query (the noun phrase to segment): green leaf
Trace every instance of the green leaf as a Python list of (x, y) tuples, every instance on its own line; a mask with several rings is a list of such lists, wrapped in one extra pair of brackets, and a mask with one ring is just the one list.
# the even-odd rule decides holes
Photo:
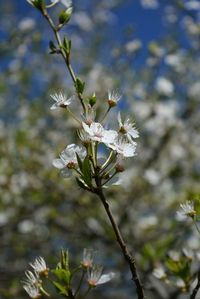
[(65, 286), (64, 286), (58, 282), (54, 281), (52, 281), (52, 282), (56, 289), (59, 293), (60, 294), (66, 296), (68, 296), (68, 292)]
[(71, 40), (69, 40), (65, 37), (64, 36), (63, 44), (63, 48), (66, 54), (69, 55), (71, 50)]
[(88, 156), (86, 156), (83, 162), (82, 170), (83, 178), (85, 182), (88, 186), (91, 186), (92, 177), (92, 173), (91, 166)]
[(57, 49), (54, 43), (52, 42), (54, 41), (50, 41), (49, 44), (50, 54), (52, 54), (56, 53)]
[(83, 163), (82, 162), (78, 154), (76, 153), (77, 160), (80, 171), (82, 172)]
[(61, 261), (60, 259), (61, 268), (65, 270), (69, 270), (69, 258), (68, 251), (64, 250), (61, 250)]
[(76, 176), (76, 181), (79, 187), (83, 189), (87, 190), (87, 186), (85, 185), (84, 180), (83, 178), (77, 178)]
[(83, 93), (85, 85), (85, 82), (83, 82), (78, 78), (76, 78), (75, 87), (77, 92), (81, 94)]
[(95, 92), (89, 99), (89, 103), (92, 108), (96, 103), (96, 97)]
[(61, 269), (56, 268), (58, 269), (52, 270), (52, 272), (59, 280), (61, 282), (66, 283), (64, 284), (68, 285), (70, 284), (71, 274), (69, 270), (65, 270), (60, 268)]
[(71, 18), (72, 12), (73, 11), (72, 7), (70, 7), (66, 10), (61, 11), (60, 15), (59, 16), (59, 24), (63, 25), (69, 22), (70, 18)]

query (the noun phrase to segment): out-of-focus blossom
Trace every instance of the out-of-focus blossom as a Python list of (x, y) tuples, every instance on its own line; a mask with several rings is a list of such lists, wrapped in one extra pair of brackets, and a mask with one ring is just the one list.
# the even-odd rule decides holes
[(48, 269), (46, 265), (46, 263), (43, 257), (39, 256), (40, 257), (37, 257), (33, 263), (30, 263), (30, 265), (36, 273), (41, 274), (47, 275), (49, 270)]
[(78, 12), (73, 15), (73, 20), (72, 20), (74, 24), (79, 26), (82, 30), (87, 31), (93, 30), (92, 29), (93, 27), (93, 23), (91, 19), (85, 12)]
[(131, 54), (137, 52), (142, 46), (142, 44), (140, 40), (136, 39), (131, 41), (130, 41), (125, 44), (125, 50), (129, 53)]
[(111, 272), (107, 274), (103, 274), (102, 276), (103, 267), (99, 265), (95, 265), (89, 270), (88, 271), (88, 283), (90, 286), (91, 287), (96, 287), (98, 285), (103, 284), (111, 280), (115, 275), (115, 273)]
[(159, 183), (161, 179), (161, 175), (160, 172), (159, 172), (156, 170), (152, 168), (151, 169), (147, 169), (145, 172), (144, 176), (147, 181), (151, 184), (155, 186)]
[(122, 96), (119, 92), (115, 91), (109, 91), (108, 94), (108, 103), (110, 107), (112, 107), (116, 106), (118, 102), (121, 98)]
[(190, 201), (185, 202), (187, 203), (181, 204), (180, 203), (180, 208), (177, 212), (178, 219), (180, 220), (184, 219), (183, 220), (187, 218), (187, 217), (194, 218), (194, 217), (196, 214), (196, 212), (194, 208), (194, 203)]
[(160, 77), (156, 79), (155, 87), (158, 92), (159, 93), (166, 96), (171, 96), (173, 94), (174, 90), (174, 86), (172, 82), (164, 77)]
[(93, 122), (90, 126), (86, 124), (83, 122), (82, 124), (83, 128), (88, 135), (91, 140), (101, 142), (107, 144), (113, 143), (117, 136), (118, 135), (116, 131), (112, 130), (108, 130), (104, 129), (102, 125), (99, 123)]
[(158, 279), (162, 280), (166, 278), (167, 276), (165, 271), (162, 267), (158, 267), (153, 270), (153, 275)]
[(189, 86), (188, 94), (189, 96), (198, 100), (199, 100), (200, 90), (200, 81), (192, 83), (190, 87)]
[(138, 132), (135, 128), (135, 124), (130, 122), (129, 118), (128, 118), (123, 122), (125, 123), (122, 123), (121, 114), (119, 111), (118, 115), (119, 131), (119, 132), (123, 134), (128, 138), (129, 142), (136, 144), (134, 143), (136, 142), (132, 140), (139, 137), (139, 133)]
[(155, 9), (159, 7), (159, 2), (156, 0), (140, 0), (141, 3), (144, 8), (151, 9)]
[(33, 29), (34, 29), (34, 28), (36, 24), (34, 19), (32, 18), (27, 17), (27, 18), (22, 19), (19, 24), (18, 27), (21, 32), (27, 32)]
[(53, 110), (58, 109), (56, 108), (60, 107), (64, 108), (70, 105), (72, 100), (72, 97), (69, 98), (61, 92), (57, 93), (56, 93), (52, 95), (50, 95), (51, 97), (55, 102), (51, 107), (50, 109)]
[(186, 257), (190, 260), (192, 260), (194, 258), (194, 254), (192, 250), (188, 248), (186, 249), (187, 248), (183, 248), (182, 250), (185, 257)]
[(200, 10), (200, 2), (196, 0), (189, 0), (191, 1), (187, 1), (184, 3), (184, 7), (188, 10)]
[(168, 253), (168, 257), (175, 262), (179, 262), (181, 257), (180, 252), (174, 250), (170, 250)]

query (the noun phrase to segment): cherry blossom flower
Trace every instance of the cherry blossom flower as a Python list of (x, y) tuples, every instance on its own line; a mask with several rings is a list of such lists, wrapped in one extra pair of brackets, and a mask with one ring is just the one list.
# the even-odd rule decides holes
[(91, 287), (96, 287), (98, 285), (103, 284), (111, 280), (115, 275), (115, 273), (111, 272), (107, 274), (103, 274), (102, 276), (103, 267), (99, 265), (94, 265), (88, 272), (88, 283), (90, 286)]
[(37, 285), (39, 280), (39, 276), (37, 272), (34, 272), (34, 273), (28, 270), (28, 271), (25, 272), (26, 278), (23, 282), (25, 285), (30, 285), (28, 284), (33, 285)]
[(115, 107), (120, 99), (121, 99), (122, 95), (116, 91), (108, 91), (108, 105), (111, 107)]
[(178, 212), (177, 210), (177, 215), (179, 219), (183, 220), (188, 217), (192, 218), (196, 215), (196, 211), (194, 209), (194, 203), (190, 201), (185, 202), (187, 203), (181, 204), (180, 203), (180, 208)]
[(70, 169), (74, 169), (77, 164), (77, 159), (76, 154), (78, 154), (80, 158), (84, 158), (86, 154), (86, 153), (85, 149), (74, 144), (70, 144), (72, 145), (68, 145), (65, 150), (61, 152), (60, 157), (59, 159), (54, 159), (52, 165), (53, 163), (53, 166), (59, 169), (63, 169), (62, 173), (64, 177), (68, 177), (72, 174), (71, 173)]
[(83, 128), (88, 135), (91, 140), (101, 142), (107, 144), (113, 143), (116, 138), (118, 135), (118, 133), (116, 131), (112, 130), (108, 130), (104, 129), (102, 125), (100, 123), (94, 122), (89, 126), (83, 122), (82, 124)]
[(44, 257), (43, 259), (40, 255), (39, 257), (37, 257), (33, 263), (30, 263), (30, 265), (36, 273), (41, 274), (47, 275), (49, 270), (46, 265), (46, 263), (44, 259)]
[(57, 93), (50, 95), (51, 97), (55, 102), (51, 107), (51, 108), (49, 109), (54, 110), (60, 107), (64, 108), (70, 105), (73, 97), (67, 98), (68, 97), (61, 92), (60, 92), (58, 93)]
[(130, 122), (129, 118), (126, 119), (124, 123), (122, 123), (121, 115), (119, 111), (118, 115), (119, 131), (121, 133), (128, 137), (129, 142), (136, 144), (135, 143), (133, 140), (133, 138), (137, 138), (139, 137), (139, 133), (138, 132), (135, 128), (133, 123)]
[(41, 296), (40, 292), (39, 287), (35, 286), (36, 285), (26, 284), (28, 285), (24, 285), (23, 287), (28, 294), (31, 298), (36, 299), (40, 298)]
[(84, 248), (83, 253), (83, 259), (81, 263), (84, 268), (88, 268), (92, 267), (94, 255), (94, 251), (92, 249), (88, 249)]
[(108, 144), (108, 147), (112, 148), (116, 152), (124, 157), (132, 157), (136, 155), (135, 153), (136, 149), (136, 143), (128, 143), (122, 138), (117, 138), (112, 144)]

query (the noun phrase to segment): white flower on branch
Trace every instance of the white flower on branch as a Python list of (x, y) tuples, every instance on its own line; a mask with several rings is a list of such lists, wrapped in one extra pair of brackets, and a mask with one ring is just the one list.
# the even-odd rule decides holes
[(39, 276), (37, 272), (34, 272), (34, 273), (28, 270), (28, 271), (25, 272), (26, 278), (23, 282), (25, 285), (30, 285), (28, 284), (33, 285), (37, 285), (39, 280)]
[(136, 144), (135, 143), (133, 140), (134, 138), (138, 138), (139, 137), (139, 133), (138, 132), (135, 128), (134, 126), (135, 124), (130, 122), (129, 118), (128, 118), (123, 122), (125, 123), (122, 123), (121, 114), (119, 111), (118, 115), (119, 131), (121, 133), (128, 137), (129, 142)]
[(81, 159), (85, 157), (86, 153), (85, 149), (74, 144), (70, 144), (72, 145), (68, 145), (65, 150), (61, 152), (60, 157), (59, 159), (54, 159), (52, 165), (53, 163), (53, 166), (59, 169), (63, 169), (63, 171), (62, 173), (64, 177), (68, 177), (72, 174), (71, 173), (70, 169), (74, 169), (77, 164), (77, 159), (76, 154), (78, 154)]
[(91, 249), (84, 248), (83, 253), (83, 259), (81, 263), (81, 265), (85, 268), (91, 268), (93, 264), (94, 255), (94, 251)]
[(111, 107), (115, 107), (120, 99), (121, 99), (122, 96), (119, 92), (115, 91), (108, 91), (108, 105)]
[(72, 6), (72, 1), (70, 0), (52, 0), (50, 1), (54, 4), (61, 3), (66, 7), (68, 8)]
[(111, 144), (107, 144), (108, 146), (109, 147), (124, 157), (132, 157), (136, 155), (135, 150), (136, 152), (136, 143), (127, 143), (127, 141), (122, 138), (118, 138)]
[(45, 258), (43, 258), (39, 256), (40, 257), (37, 257), (33, 263), (30, 263), (30, 265), (36, 273), (41, 274), (47, 275), (49, 270), (46, 265), (46, 263), (44, 259)]
[(180, 203), (180, 208), (177, 212), (178, 219), (183, 220), (187, 218), (187, 217), (194, 218), (195, 214), (196, 216), (196, 211), (194, 209), (194, 203), (190, 201), (185, 202), (187, 203), (181, 204)]
[(60, 92), (58, 93), (57, 93), (50, 95), (51, 97), (55, 102), (51, 107), (51, 108), (49, 109), (54, 110), (60, 107), (65, 108), (70, 105), (73, 97), (67, 98), (68, 97), (61, 92)]
[(26, 284), (28, 285), (24, 285), (23, 287), (28, 294), (32, 299), (37, 299), (41, 297), (41, 296), (40, 292), (39, 287), (38, 287), (34, 285), (28, 284), (30, 285)]
[(103, 284), (111, 280), (115, 275), (115, 273), (111, 272), (107, 274), (103, 274), (102, 276), (103, 267), (99, 265), (95, 265), (89, 270), (88, 271), (88, 283), (90, 286), (91, 287), (96, 287), (98, 285)]
[(100, 123), (94, 122), (90, 125), (90, 126), (83, 122), (82, 125), (84, 130), (88, 135), (91, 140), (101, 142), (107, 144), (113, 143), (115, 139), (118, 135), (118, 134), (116, 131), (112, 130), (108, 130), (104, 129), (102, 125)]

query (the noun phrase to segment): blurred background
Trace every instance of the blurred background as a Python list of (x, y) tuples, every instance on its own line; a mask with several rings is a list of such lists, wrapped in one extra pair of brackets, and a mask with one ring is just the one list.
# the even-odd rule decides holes
[[(181, 252), (182, 247), (198, 255), (200, 242), (199, 236), (189, 221), (180, 222), (175, 215), (181, 201), (198, 199), (200, 191), (200, 113), (200, 2), (191, 0), (123, 0), (73, 0), (74, 13), (69, 24), (63, 33), (72, 39), (72, 63), (76, 71), (86, 83), (86, 94), (96, 93), (98, 99), (99, 113), (104, 112), (108, 88), (122, 90), (124, 100), (120, 103), (124, 115), (129, 114), (135, 121), (140, 134), (138, 141), (137, 156), (128, 162), (129, 166), (123, 176), (123, 186), (110, 188), (107, 193), (113, 212), (125, 237), (136, 256), (137, 263), (149, 298), (188, 298), (187, 294), (181, 294), (180, 287), (175, 277), (172, 285), (167, 287), (152, 275), (153, 269), (164, 261), (169, 252)], [(44, 256), (49, 265), (55, 265), (61, 248), (68, 248), (72, 265), (80, 262), (83, 248), (94, 248), (98, 253), (98, 261), (103, 264), (106, 270), (118, 271), (116, 280), (91, 292), (91, 297), (124, 299), (133, 298), (133, 290), (128, 268), (118, 250), (113, 233), (98, 199), (79, 189), (73, 179), (67, 180), (62, 178), (57, 170), (52, 167), (52, 160), (70, 143), (76, 141), (76, 124), (60, 109), (53, 113), (49, 110), (52, 103), (50, 94), (63, 89), (70, 96), (73, 92), (71, 80), (60, 57), (55, 55), (49, 55), (48, 44), (53, 38), (52, 32), (40, 14), (24, 0), (0, 1), (0, 186), (0, 298), (27, 298), (20, 283), (29, 262), (39, 255)], [(110, 121), (117, 127), (116, 121), (117, 109), (114, 109)], [(62, 8), (59, 3), (53, 13), (55, 19)], [(75, 113), (79, 113), (78, 107), (73, 107)]]

